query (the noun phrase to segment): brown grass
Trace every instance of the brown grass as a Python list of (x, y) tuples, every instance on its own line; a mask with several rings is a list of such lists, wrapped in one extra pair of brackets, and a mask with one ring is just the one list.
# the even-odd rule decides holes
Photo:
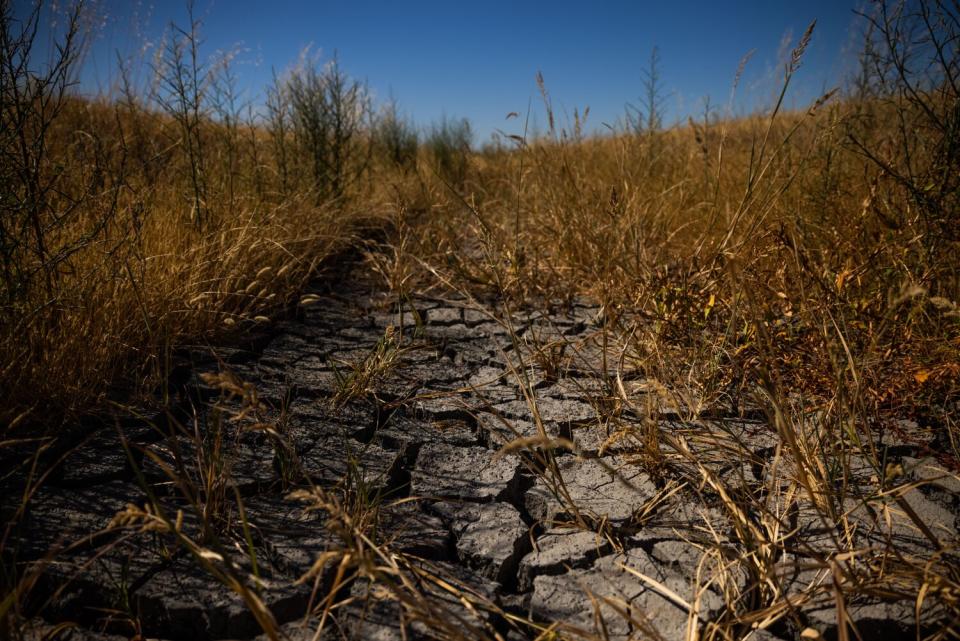
[[(755, 391), (768, 383), (826, 406), (842, 397), (870, 416), (927, 417), (955, 401), (958, 377), (957, 266), (956, 241), (942, 227), (957, 220), (953, 211), (941, 210), (942, 221), (922, 217), (907, 190), (848, 144), (870, 119), (878, 144), (889, 145), (886, 123), (899, 116), (895, 105), (849, 99), (806, 113), (781, 113), (773, 121), (763, 116), (676, 128), (649, 138), (621, 137), (572, 143), (561, 140), (532, 140), (513, 153), (490, 154), (476, 158), (471, 209), (451, 198), (421, 236), (426, 242), (412, 251), (429, 259), (437, 272), (469, 289), (497, 291), (517, 302), (561, 300), (583, 294), (603, 305), (611, 324), (630, 344), (626, 355), (646, 376), (675, 391), (688, 386), (688, 404), (694, 415), (714, 409), (750, 406)], [(758, 167), (755, 151), (769, 130), (768, 158)], [(644, 321), (634, 329), (617, 321), (627, 317)]]
[[(350, 244), (370, 218), (392, 219), (390, 244), (370, 259), (401, 301), (421, 286), (446, 285), (487, 300), (492, 293), (506, 312), (584, 296), (600, 305), (599, 340), (619, 356), (595, 370), (605, 394), (594, 402), (614, 445), (632, 444), (637, 463), (670, 487), (712, 495), (749, 555), (733, 566), (724, 561), (720, 543), (704, 552), (704, 580), (727, 586), (727, 573), (742, 570), (751, 576), (750, 600), (725, 587), (731, 614), (704, 632), (710, 638), (734, 638), (752, 625), (767, 627), (808, 599), (830, 597), (841, 614), (848, 599), (866, 595), (942, 602), (956, 621), (960, 574), (949, 549), (927, 559), (904, 556), (891, 539), (885, 549), (855, 550), (841, 534), (810, 558), (830, 580), (788, 599), (777, 561), (789, 550), (788, 513), (804, 510), (843, 530), (853, 504), (877, 506), (877, 527), (891, 510), (900, 510), (938, 548), (939, 539), (905, 504), (902, 496), (913, 490), (878, 445), (884, 432), (925, 447), (949, 469), (957, 470), (960, 448), (956, 411), (960, 378), (960, 166), (957, 61), (927, 49), (941, 81), (923, 85), (910, 76), (885, 38), (896, 37), (897, 13), (872, 16), (877, 47), (866, 52), (864, 80), (841, 95), (826, 95), (806, 112), (786, 112), (780, 107), (811, 35), (806, 33), (790, 57), (780, 97), (768, 112), (606, 137), (583, 137), (580, 118), (559, 129), (541, 80), (551, 130), (542, 139), (518, 138), (515, 148), (465, 154), (457, 122), (436, 128), (431, 154), (422, 148), (413, 160), (401, 130), (394, 150), (347, 169), (331, 197), (321, 172), (291, 171), (309, 150), (278, 120), (227, 127), (209, 117), (186, 124), (132, 100), (99, 102), (54, 95), (58, 108), (45, 129), (35, 98), (18, 103), (42, 143), (17, 166), (35, 165), (35, 173), (4, 172), (0, 179), (16, 178), (4, 233), (4, 282), (0, 336), (0, 422), (23, 429), (44, 421), (49, 428), (116, 398), (148, 393), (161, 381), (178, 346), (224, 340), (284, 313), (322, 262)], [(344, 541), (338, 583), (359, 575), (384, 584), (414, 617), (459, 638), (411, 585), (428, 578), (367, 536), (364, 526), (375, 521), (376, 507), (314, 487), (298, 495), (339, 522)], [(762, 487), (721, 477), (705, 454), (750, 459), (750, 447), (705, 418), (763, 414), (778, 442)], [(343, 381), (343, 398), (369, 392), (396, 352), (392, 334)], [(539, 438), (507, 446), (530, 451), (561, 499), (570, 501), (548, 451), (572, 445), (552, 439), (541, 426)], [(575, 347), (551, 344), (516, 350), (519, 356), (549, 372), (578, 357)], [(174, 519), (145, 510), (126, 513), (124, 522), (183, 536)], [(211, 571), (246, 597), (273, 636), (269, 615), (232, 573), (213, 563)], [(919, 3), (954, 19), (929, 26), (934, 42), (955, 40), (956, 16), (941, 4)], [(854, 464), (874, 469), (874, 486), (851, 491), (844, 482)], [(666, 405), (694, 426), (688, 434), (668, 431), (657, 421)], [(16, 148), (15, 112), (4, 111), (3, 150)], [(516, 370), (535, 418), (538, 414), (523, 361)], [(353, 138), (359, 160), (376, 139), (369, 130)], [(618, 420), (624, 407), (648, 418), (639, 429)], [(572, 505), (578, 526), (605, 532)], [(332, 592), (316, 600), (321, 617), (334, 607)], [(199, 542), (182, 539), (200, 561), (209, 560)]]
[[(43, 203), (44, 252), (35, 251), (27, 232), (14, 239), (11, 260), (15, 268), (4, 289), (3, 322), (0, 332), (0, 418), (6, 426), (42, 422), (55, 429), (60, 422), (103, 407), (109, 399), (129, 401), (151, 391), (165, 376), (178, 347), (222, 341), (285, 314), (323, 261), (346, 249), (363, 229), (379, 225), (386, 206), (372, 178), (352, 186), (350, 196), (317, 204), (312, 186), (304, 182), (284, 193), (275, 174), (270, 140), (260, 126), (251, 126), (248, 143), (228, 164), (227, 130), (209, 121), (201, 129), (207, 141), (205, 169), (210, 191), (202, 229), (194, 221), (189, 175), (172, 120), (137, 106), (67, 99), (46, 134), (41, 180), (50, 182), (50, 193)], [(354, 198), (362, 190), (362, 204)]]

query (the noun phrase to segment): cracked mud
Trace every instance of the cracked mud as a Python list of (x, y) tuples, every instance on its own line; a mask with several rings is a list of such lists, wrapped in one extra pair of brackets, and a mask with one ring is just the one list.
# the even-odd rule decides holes
[[(604, 361), (596, 321), (599, 310), (584, 304), (557, 306), (552, 314), (513, 314), (514, 341), (495, 306), (484, 310), (455, 297), (415, 298), (396, 314), (396, 300), (370, 286), (325, 295), (297, 319), (281, 322), (259, 351), (219, 351), (220, 361), (199, 362), (186, 374), (181, 412), (89, 430), (79, 444), (57, 459), (16, 527), (21, 565), (43, 569), (33, 593), (36, 639), (64, 620), (76, 623), (68, 639), (107, 639), (140, 635), (168, 639), (253, 639), (263, 632), (251, 609), (166, 532), (107, 528), (118, 511), (153, 500), (174, 520), (181, 509), (180, 531), (198, 541), (210, 540), (191, 502), (209, 510), (221, 551), (244, 577), (259, 576), (257, 591), (285, 635), (307, 640), (324, 618), (323, 638), (404, 639), (462, 635), (480, 638), (536, 638), (538, 629), (510, 624), (511, 617), (564, 625), (568, 636), (682, 639), (766, 598), (755, 587), (748, 528), (769, 524), (769, 514), (730, 515), (715, 487), (687, 457), (649, 474), (643, 442), (618, 435), (649, 433), (651, 426), (683, 436), (691, 454), (718, 480), (737, 474), (742, 486), (768, 492), (783, 479), (769, 465), (777, 435), (764, 421), (732, 416), (686, 422), (664, 410), (652, 416), (612, 404), (600, 380)], [(902, 553), (924, 556), (956, 543), (960, 484), (915, 446), (896, 444), (909, 478), (933, 481), (903, 498), (933, 530), (921, 533), (900, 509), (873, 519), (877, 507), (851, 497), (839, 524), (800, 509), (782, 517), (791, 552), (778, 559), (798, 620), (829, 639), (838, 636), (835, 603), (826, 590), (806, 599), (810, 587), (835, 580), (819, 553), (840, 536), (862, 547), (894, 539)], [(421, 596), (444, 613), (449, 629), (435, 630), (408, 605), (363, 577), (339, 587), (338, 606), (324, 615), (324, 599), (335, 580), (338, 556), (307, 581), (298, 581), (324, 553), (344, 549), (343, 535), (324, 510), (307, 511), (289, 492), (313, 486), (348, 498), (377, 517), (372, 542), (402, 559), (406, 573), (442, 577), (442, 583), (422, 581)], [(868, 638), (893, 639), (916, 630), (916, 602), (877, 599), (845, 606)], [(226, 372), (255, 389), (265, 419), (282, 436), (282, 447), (249, 416), (235, 418), (243, 403), (203, 375)], [(801, 633), (798, 624), (781, 622), (753, 638), (795, 638)], [(939, 615), (935, 603), (921, 605), (921, 625), (935, 626)], [(722, 454), (706, 447), (704, 436), (720, 434), (730, 448)], [(0, 489), (7, 498), (23, 491), (22, 475)], [(503, 447), (524, 438), (526, 448)]]

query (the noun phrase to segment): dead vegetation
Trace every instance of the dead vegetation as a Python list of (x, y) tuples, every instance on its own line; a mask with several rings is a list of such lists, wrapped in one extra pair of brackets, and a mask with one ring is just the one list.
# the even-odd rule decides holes
[[(174, 34), (156, 66), (161, 94), (145, 94), (125, 81), (113, 100), (81, 101), (68, 91), (82, 35), (79, 8), (68, 23), (57, 64), (42, 69), (31, 63), (36, 13), (21, 22), (3, 1), (0, 251), (3, 255), (0, 414), (9, 435), (31, 436), (100, 407), (123, 386), (123, 401), (151, 396), (181, 345), (223, 341), (286, 312), (323, 261), (349, 245), (372, 219), (389, 234), (367, 257), (395, 296), (401, 317), (412, 293), (437, 288), (459, 292), (505, 324), (514, 344), (510, 364), (536, 423), (537, 433), (506, 444), (502, 453), (520, 453), (575, 517), (570, 524), (619, 545), (609, 525), (580, 510), (565, 485), (554, 456), (578, 446), (547, 431), (539, 417), (531, 370), (554, 382), (571, 370), (590, 373), (582, 395), (594, 406), (605, 449), (621, 451), (659, 482), (663, 495), (641, 510), (641, 519), (662, 497), (684, 490), (717, 507), (747, 554), (732, 560), (722, 538), (701, 550), (701, 587), (720, 586), (729, 614), (700, 629), (696, 605), (673, 593), (691, 615), (687, 638), (733, 639), (792, 618), (803, 604), (827, 599), (836, 609), (841, 639), (863, 638), (844, 608), (864, 597), (938, 606), (949, 624), (928, 638), (956, 638), (960, 573), (956, 555), (904, 498), (921, 486), (887, 446), (892, 439), (915, 446), (955, 473), (960, 454), (957, 416), (960, 342), (960, 118), (957, 8), (942, 2), (876, 3), (865, 14), (860, 73), (842, 91), (830, 91), (805, 112), (786, 112), (782, 105), (814, 31), (812, 24), (785, 62), (782, 89), (770, 110), (740, 119), (711, 117), (663, 130), (658, 109), (656, 57), (652, 58), (644, 106), (628, 131), (606, 137), (585, 137), (581, 118), (557, 124), (543, 78), (539, 83), (551, 127), (543, 138), (515, 137), (511, 148), (469, 152), (469, 123), (438, 123), (423, 144), (393, 104), (377, 117), (364, 88), (338, 68), (306, 58), (268, 90), (266, 117), (247, 119), (231, 87), (228, 61), (205, 68), (197, 54), (197, 22)], [(302, 581), (317, 581), (311, 612), (323, 626), (351, 586), (365, 582), (400, 603), (405, 616), (444, 638), (495, 638), (499, 631), (464, 622), (426, 596), (443, 593), (473, 610), (493, 610), (531, 638), (604, 638), (603, 616), (635, 617), (624, 604), (596, 599), (599, 624), (593, 630), (522, 620), (423, 564), (396, 554), (375, 533), (384, 496), (370, 496), (354, 477), (331, 489), (303, 482), (279, 417), (264, 415), (253, 391), (226, 381), (243, 402), (238, 420), (269, 435), (285, 482), (340, 540)], [(257, 593), (257, 556), (248, 553), (241, 568), (228, 559), (253, 549), (241, 498), (230, 494), (227, 442), (190, 425), (196, 462), (164, 468), (199, 526), (192, 532), (157, 499), (119, 514), (111, 527), (160, 533), (242, 597), (271, 639), (282, 635)], [(549, 309), (581, 299), (600, 305), (592, 346), (553, 336), (520, 338), (511, 321), (518, 310)], [(372, 394), (409, 339), (401, 325), (360, 362), (343, 364), (335, 404)], [(768, 460), (756, 460), (745, 438), (713, 418), (764, 417), (774, 443)], [(0, 614), (12, 624), (36, 577), (12, 572)], [(906, 522), (929, 540), (936, 553), (924, 556), (897, 547), (889, 523)], [(798, 513), (835, 533), (799, 555), (794, 525)], [(800, 592), (787, 586), (783, 566), (798, 558), (817, 579)], [(760, 481), (717, 472), (732, 458), (763, 470)], [(870, 548), (855, 547), (851, 533), (868, 522), (879, 534)]]

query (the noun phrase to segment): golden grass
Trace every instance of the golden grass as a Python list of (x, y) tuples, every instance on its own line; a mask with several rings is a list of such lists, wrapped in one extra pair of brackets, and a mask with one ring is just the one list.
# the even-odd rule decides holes
[[(422, 283), (439, 281), (483, 300), (497, 300), (505, 319), (515, 307), (545, 307), (583, 296), (602, 306), (599, 333), (605, 350), (620, 355), (599, 368), (571, 345), (530, 345), (514, 351), (517, 382), (527, 392), (526, 362), (538, 364), (546, 377), (563, 360), (599, 378), (606, 397), (595, 399), (601, 427), (652, 476), (719, 506), (748, 555), (733, 563), (723, 561), (722, 543), (704, 551), (705, 581), (732, 587), (738, 570), (751, 576), (747, 592), (724, 588), (729, 614), (688, 638), (736, 638), (751, 626), (766, 628), (784, 619), (803, 625), (796, 608), (825, 599), (836, 606), (841, 639), (860, 634), (844, 620), (846, 604), (866, 597), (944, 606), (947, 625), (932, 637), (945, 639), (958, 618), (956, 595), (960, 579), (954, 555), (904, 498), (918, 490), (888, 458), (882, 435), (912, 444), (950, 470), (958, 468), (960, 437), (956, 414), (960, 376), (960, 239), (957, 235), (957, 158), (952, 140), (958, 95), (948, 85), (914, 96), (824, 98), (806, 112), (782, 112), (682, 126), (659, 132), (586, 140), (555, 128), (545, 138), (521, 140), (513, 152), (495, 151), (474, 157), (465, 190), (435, 194), (436, 215), (419, 223), (420, 244), (407, 249), (420, 260)], [(761, 485), (717, 473), (716, 460), (753, 460), (752, 448), (706, 416), (763, 414), (778, 443), (772, 460), (753, 461), (771, 472)], [(868, 549), (853, 546), (851, 512), (875, 509), (871, 531), (886, 532), (892, 519), (907, 522), (938, 551), (926, 559), (910, 554), (888, 536), (885, 545)], [(539, 436), (513, 441), (505, 449), (526, 451), (572, 514), (581, 514), (552, 473), (548, 451), (574, 447), (552, 437), (540, 425)], [(801, 512), (836, 530), (828, 543), (814, 550), (794, 539), (788, 515)], [(793, 558), (798, 544), (817, 581), (801, 592), (785, 584), (783, 559)], [(683, 434), (658, 421), (664, 404), (689, 422)], [(853, 468), (873, 469), (872, 487), (849, 485)], [(619, 407), (649, 418), (641, 426), (618, 419)], [(605, 534), (604, 525), (577, 518), (577, 525)], [(567, 630), (575, 638), (603, 638), (602, 632)], [(525, 394), (538, 426), (535, 394)]]
[(960, 342), (955, 303), (958, 293), (956, 243), (919, 215), (906, 190), (845, 144), (866, 115), (882, 124), (897, 114), (887, 105), (846, 101), (810, 113), (782, 113), (770, 128), (769, 158), (758, 165), (755, 151), (768, 125), (764, 116), (673, 129), (648, 137), (624, 136), (570, 143), (562, 140), (531, 140), (516, 152), (477, 158), (469, 208), (452, 198), (419, 236), (426, 241), (414, 250), (453, 283), (502, 291), (514, 301), (546, 301), (584, 294), (604, 306), (613, 327), (621, 315), (646, 321), (630, 330), (628, 356), (648, 375), (674, 391), (686, 386), (694, 414), (725, 403), (743, 407), (766, 378), (795, 393), (808, 393), (825, 403), (852, 390), (871, 412), (921, 412), (954, 398), (960, 367), (956, 354)]
[[(404, 169), (381, 158), (337, 200), (325, 200), (305, 175), (287, 175), (266, 130), (251, 124), (239, 138), (209, 120), (190, 134), (205, 140), (203, 224), (198, 224), (193, 160), (185, 156), (176, 122), (133, 104), (68, 101), (51, 126), (39, 174), (51, 190), (39, 201), (26, 185), (15, 195), (44, 204), (32, 215), (47, 227), (39, 247), (25, 224), (8, 264), (0, 341), (0, 419), (7, 427), (45, 422), (50, 429), (123, 393), (124, 400), (152, 391), (166, 374), (174, 349), (224, 340), (282, 314), (323, 260), (351, 244), (356, 231), (373, 218), (392, 221), (387, 245), (368, 255), (401, 302), (420, 287), (443, 286), (493, 296), (506, 311), (585, 296), (600, 305), (600, 339), (620, 356), (596, 371), (605, 395), (593, 400), (614, 445), (633, 447), (636, 462), (673, 492), (711, 493), (747, 554), (735, 564), (725, 562), (721, 543), (704, 551), (704, 580), (723, 586), (731, 613), (704, 631), (707, 638), (735, 638), (753, 625), (767, 627), (813, 598), (832, 598), (841, 617), (848, 599), (866, 595), (942, 602), (956, 620), (960, 575), (951, 553), (902, 500), (917, 485), (905, 482), (877, 445), (883, 431), (930, 446), (943, 465), (956, 470), (960, 447), (956, 410), (960, 377), (960, 269), (956, 87), (946, 82), (936, 87), (821, 100), (807, 112), (782, 112), (701, 122), (635, 135), (583, 138), (579, 120), (546, 136), (517, 141), (516, 149), (474, 153), (448, 171), (424, 151)], [(337, 583), (359, 575), (385, 584), (411, 614), (454, 638), (462, 637), (412, 585), (425, 580), (456, 594), (440, 577), (425, 577), (366, 533), (377, 507), (318, 487), (297, 495), (337, 521), (344, 540)], [(787, 594), (778, 561), (791, 550), (789, 513), (807, 510), (843, 532), (853, 503), (878, 505), (877, 527), (892, 510), (900, 510), (940, 552), (928, 559), (904, 555), (890, 539), (885, 549), (857, 550), (840, 534), (808, 559), (828, 579), (801, 593)], [(760, 487), (719, 475), (704, 452), (750, 460), (749, 446), (702, 417), (763, 413), (778, 443)], [(539, 428), (538, 437), (506, 446), (528, 451), (561, 500), (572, 504), (550, 452), (573, 447), (546, 434), (522, 361), (515, 370)], [(402, 345), (402, 328), (342, 379), (342, 398), (369, 393)], [(243, 595), (271, 635), (277, 634), (261, 603), (195, 541), (182, 541), (201, 564)], [(549, 372), (578, 357), (573, 346), (537, 345), (525, 353), (516, 339), (516, 354)], [(132, 508), (124, 522), (182, 535), (173, 518)], [(695, 427), (681, 434), (663, 428), (650, 389)], [(873, 469), (875, 485), (852, 492), (844, 484), (854, 463)], [(750, 594), (738, 594), (728, 573), (747, 571)], [(610, 533), (569, 504), (577, 526)], [(619, 420), (623, 407), (647, 418), (640, 427)], [(321, 618), (335, 606), (332, 593), (316, 600)], [(802, 42), (791, 61), (784, 90), (803, 53)], [(906, 417), (918, 422), (913, 431), (899, 427)]]
[[(22, 271), (37, 273), (27, 292), (11, 293), (0, 338), (0, 404), (5, 425), (43, 421), (53, 430), (60, 421), (102, 408), (107, 400), (135, 401), (140, 394), (150, 394), (168, 372), (175, 349), (185, 345), (205, 345), (270, 322), (285, 313), (324, 260), (347, 248), (362, 229), (376, 224), (385, 209), (371, 183), (365, 183), (363, 204), (343, 202), (318, 204), (308, 187), (280, 194), (265, 169), (246, 157), (240, 168), (207, 162), (208, 181), (221, 186), (209, 208), (210, 223), (201, 230), (194, 224), (186, 174), (174, 143), (162, 150), (171, 123), (162, 116), (117, 105), (71, 101), (51, 129), (49, 167), (63, 172), (57, 185), (64, 199), (52, 201), (45, 261), (25, 248), (20, 257)], [(90, 168), (92, 150), (83, 148), (86, 139), (95, 141), (101, 167)], [(265, 133), (253, 128), (251, 141), (266, 155)], [(216, 142), (223, 129), (210, 123), (207, 136)], [(49, 285), (40, 280), (45, 264), (51, 264)], [(211, 142), (209, 154), (219, 160), (222, 150)], [(55, 219), (62, 210), (71, 214)]]

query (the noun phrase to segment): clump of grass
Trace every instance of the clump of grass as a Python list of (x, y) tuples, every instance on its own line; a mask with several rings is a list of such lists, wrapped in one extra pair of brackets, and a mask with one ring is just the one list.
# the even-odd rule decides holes
[(341, 406), (353, 399), (375, 396), (380, 382), (395, 368), (405, 349), (400, 344), (400, 336), (393, 325), (386, 327), (384, 334), (367, 354), (356, 362), (340, 363), (341, 367), (337, 367), (337, 363), (333, 363), (335, 376), (337, 381), (337, 388), (330, 400), (331, 405)]

